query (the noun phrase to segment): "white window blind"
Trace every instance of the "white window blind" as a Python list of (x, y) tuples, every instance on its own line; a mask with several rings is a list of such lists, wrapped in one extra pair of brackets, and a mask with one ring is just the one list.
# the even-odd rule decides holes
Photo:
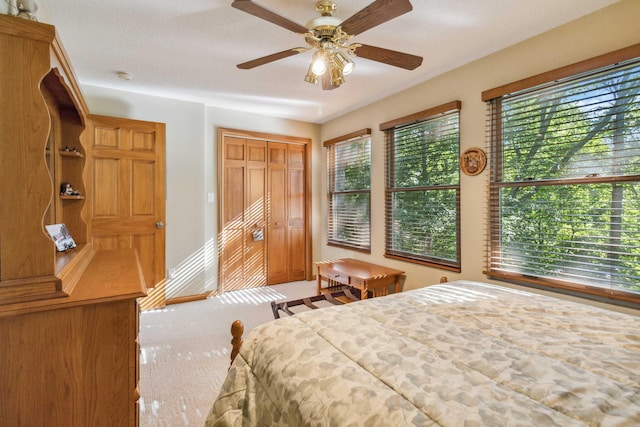
[[(488, 100), (492, 171), (490, 184), (489, 213), (490, 217), (488, 270), (489, 275), (640, 303), (640, 60), (619, 61), (616, 55), (613, 65), (583, 72), (584, 63), (580, 64), (580, 74), (557, 79), (557, 73), (549, 73), (549, 83), (539, 84)], [(602, 57), (593, 63), (602, 64)]]
[(460, 197), (459, 174), (459, 117), (460, 101), (451, 103), (381, 125), (386, 134), (386, 180), (387, 186), (385, 207), (386, 221), (386, 256), (427, 264), (455, 271), (460, 271), (460, 254), (459, 241), (460, 219), (459, 211)]
[(328, 244), (369, 252), (370, 248), (370, 196), (371, 174), (371, 145), (370, 130), (364, 130), (369, 133), (338, 142), (325, 143), (327, 150), (328, 180)]

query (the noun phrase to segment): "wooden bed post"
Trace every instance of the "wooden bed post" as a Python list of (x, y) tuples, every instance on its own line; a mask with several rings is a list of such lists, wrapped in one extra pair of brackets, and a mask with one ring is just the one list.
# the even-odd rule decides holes
[(231, 339), (232, 349), (230, 359), (232, 364), (236, 357), (238, 353), (243, 342), (242, 336), (244, 332), (244, 324), (239, 320), (237, 320), (232, 323), (231, 328), (231, 334), (233, 338)]

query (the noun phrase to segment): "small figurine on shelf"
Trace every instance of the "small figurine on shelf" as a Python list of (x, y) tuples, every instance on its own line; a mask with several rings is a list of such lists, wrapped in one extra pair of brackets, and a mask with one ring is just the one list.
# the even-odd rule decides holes
[(74, 147), (70, 148), (69, 146), (65, 146), (64, 149), (59, 150), (63, 153), (72, 153), (80, 156), (81, 155), (76, 147)]
[(38, 10), (38, 6), (36, 2), (32, 0), (18, 0), (16, 6), (13, 6), (18, 9), (17, 17), (33, 21), (38, 21), (35, 14)]
[(61, 195), (79, 195), (80, 193), (74, 190), (71, 184), (71, 183), (66, 182), (62, 182), (60, 187), (60, 191)]

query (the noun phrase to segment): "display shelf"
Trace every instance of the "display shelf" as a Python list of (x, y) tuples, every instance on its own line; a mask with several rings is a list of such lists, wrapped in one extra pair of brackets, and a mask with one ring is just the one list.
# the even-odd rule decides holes
[[(87, 226), (83, 218), (84, 201), (87, 197), (83, 177), (83, 172), (85, 165), (85, 151), (80, 138), (85, 129), (84, 116), (77, 110), (73, 101), (74, 97), (70, 90), (72, 86), (68, 85), (60, 71), (56, 68), (52, 68), (43, 79), (42, 90), (48, 109), (51, 123), (50, 140), (47, 146), (52, 152), (51, 156), (53, 165), (50, 169), (51, 177), (54, 185), (54, 189), (58, 194), (57, 200), (53, 200), (51, 209), (55, 213), (45, 216), (52, 223), (65, 223), (71, 235), (78, 244), (87, 242)], [(63, 194), (61, 188), (62, 183), (69, 183), (77, 194)]]
[(60, 149), (59, 154), (64, 157), (79, 158), (84, 158), (85, 156), (81, 152), (77, 151), (71, 151), (61, 150)]
[[(86, 159), (81, 137), (85, 129), (85, 112), (81, 94), (75, 93), (77, 87), (69, 65), (56, 39), (55, 31), (52, 26), (0, 15), (0, 57), (13, 59), (0, 63), (0, 73), (2, 80), (2, 101), (14, 111), (19, 112), (20, 120), (7, 116), (0, 120), (0, 133), (11, 143), (4, 147), (0, 163), (0, 177), (3, 182), (0, 229), (0, 306), (18, 301), (32, 301), (64, 297), (79, 278), (86, 263), (77, 262), (71, 263), (81, 270), (60, 276), (56, 273), (55, 244), (43, 231), (45, 225), (64, 223), (77, 244), (88, 245), (88, 228), (84, 218), (86, 192), (83, 174)], [(61, 182), (70, 182), (78, 195), (59, 196)], [(77, 259), (83, 258), (84, 250)]]

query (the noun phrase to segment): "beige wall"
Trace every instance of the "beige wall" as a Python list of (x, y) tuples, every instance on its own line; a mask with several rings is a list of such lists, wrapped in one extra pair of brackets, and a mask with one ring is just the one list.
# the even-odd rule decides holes
[[(456, 274), (437, 269), (384, 258), (384, 134), (377, 129), (381, 123), (455, 100), (462, 100), (460, 121), (461, 131), (461, 152), (471, 147), (486, 148), (485, 125), (486, 105), (480, 100), (482, 91), (640, 42), (640, 27), (637, 20), (640, 15), (640, 0), (626, 0), (578, 20), (461, 67), (409, 89), (322, 125), (321, 140), (334, 138), (362, 128), (372, 128), (372, 255), (338, 249), (324, 245), (318, 255), (318, 259), (330, 259), (348, 256), (407, 271), (406, 290), (437, 282), (440, 276), (445, 275), (451, 279), (487, 280), (483, 273), (486, 239), (484, 218), (487, 188), (488, 171), (472, 178), (461, 173), (462, 273)], [(326, 227), (322, 227), (319, 239), (326, 243)], [(321, 191), (326, 192), (326, 180), (323, 176)], [(322, 211), (326, 211), (326, 199), (322, 198)]]

